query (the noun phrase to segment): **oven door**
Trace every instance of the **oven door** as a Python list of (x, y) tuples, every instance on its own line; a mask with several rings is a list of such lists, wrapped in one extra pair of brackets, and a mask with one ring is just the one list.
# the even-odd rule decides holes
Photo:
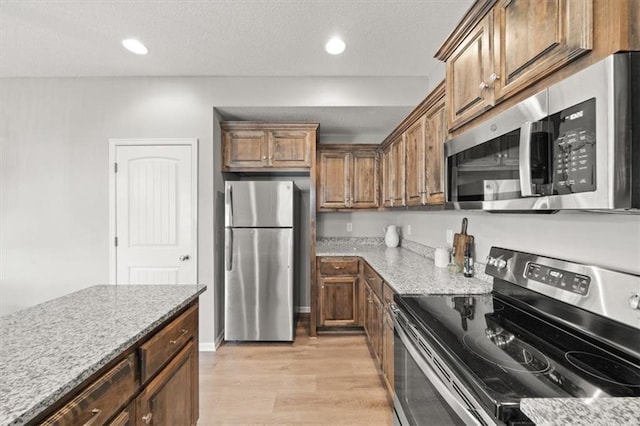
[(418, 333), (414, 326), (407, 319), (404, 313), (394, 307), (393, 311), (394, 321), (394, 400), (395, 424), (403, 426), (428, 424), (441, 425), (496, 425), (494, 421), (488, 419), (485, 413), (480, 414), (465, 403), (462, 396), (454, 395), (447, 385), (443, 382), (429, 364), (428, 350), (415, 343)]

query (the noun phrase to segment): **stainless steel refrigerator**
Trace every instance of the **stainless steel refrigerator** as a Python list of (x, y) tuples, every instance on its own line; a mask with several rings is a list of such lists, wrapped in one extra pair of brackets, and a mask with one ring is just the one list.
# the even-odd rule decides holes
[(225, 191), (225, 341), (293, 341), (295, 334), (294, 299), (294, 258), (296, 254), (296, 224), (299, 192), (292, 181), (227, 181)]

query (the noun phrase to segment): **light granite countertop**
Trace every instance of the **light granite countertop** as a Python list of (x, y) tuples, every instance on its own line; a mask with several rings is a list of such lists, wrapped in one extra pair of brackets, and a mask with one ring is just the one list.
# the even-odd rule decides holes
[(473, 277), (469, 278), (460, 273), (451, 273), (445, 268), (437, 268), (432, 259), (402, 247), (389, 248), (375, 239), (337, 239), (319, 239), (316, 244), (316, 256), (358, 256), (366, 260), (391, 287), (399, 294), (477, 294), (488, 293), (492, 291), (492, 282)]
[(640, 398), (628, 397), (621, 397), (617, 398), (534, 398), (521, 400), (521, 409), (536, 425), (543, 426), (612, 426), (631, 425), (636, 426), (640, 424)]
[(102, 285), (88, 288), (14, 313), (0, 318), (0, 425), (21, 425), (32, 419), (159, 325), (194, 300), (206, 290), (206, 286), (184, 285), (148, 285), (124, 286)]

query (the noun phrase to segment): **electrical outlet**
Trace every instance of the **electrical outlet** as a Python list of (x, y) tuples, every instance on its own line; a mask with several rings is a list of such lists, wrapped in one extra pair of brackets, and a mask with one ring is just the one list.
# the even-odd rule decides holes
[(406, 232), (407, 236), (410, 236), (412, 233), (412, 229), (411, 225), (407, 225), (406, 228)]
[(348, 232), (352, 232), (353, 230), (353, 226), (352, 222), (348, 222), (346, 225), (346, 231)]
[(452, 245), (453, 244), (454, 236), (454, 231), (452, 230), (447, 230), (446, 233), (446, 242), (448, 245)]

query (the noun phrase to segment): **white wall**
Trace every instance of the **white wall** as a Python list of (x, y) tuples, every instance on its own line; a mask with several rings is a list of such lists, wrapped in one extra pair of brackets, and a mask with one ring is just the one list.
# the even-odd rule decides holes
[[(353, 221), (356, 236), (381, 236), (380, 224), (395, 223), (401, 226), (404, 238), (432, 247), (446, 246), (446, 229), (460, 232), (461, 221), (464, 216), (469, 220), (468, 233), (474, 236), (477, 260), (484, 262), (491, 246), (500, 246), (570, 260), (602, 266), (633, 273), (640, 274), (640, 215), (630, 215), (572, 212), (561, 212), (551, 215), (527, 214), (498, 214), (476, 211), (409, 211), (402, 210), (393, 212), (343, 213), (324, 213), (318, 224), (318, 229), (328, 236), (346, 235), (344, 230), (348, 221)], [(407, 225), (411, 225), (411, 235), (407, 235)]]
[(108, 282), (108, 138), (194, 137), (199, 139), (199, 281), (210, 288), (201, 298), (201, 344), (212, 345), (222, 326), (220, 307), (220, 271), (216, 267), (220, 254), (221, 240), (214, 234), (220, 210), (222, 183), (219, 158), (220, 144), (219, 118), (212, 109), (216, 106), (415, 106), (424, 96), (428, 82), (423, 78), (275, 78), (150, 77), (146, 78), (98, 78), (0, 79), (0, 315), (93, 285)]

